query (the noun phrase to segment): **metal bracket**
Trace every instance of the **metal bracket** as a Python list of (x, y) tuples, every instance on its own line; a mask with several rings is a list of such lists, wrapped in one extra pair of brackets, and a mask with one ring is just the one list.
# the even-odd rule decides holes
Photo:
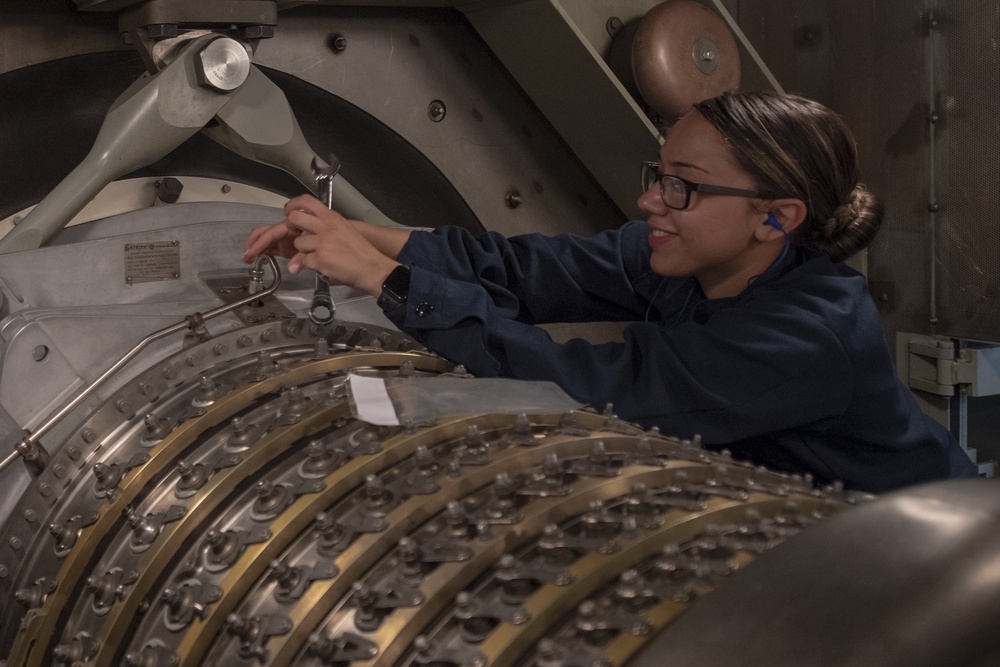
[(914, 336), (909, 339), (908, 349), (909, 373), (907, 378), (909, 387), (941, 396), (948, 397), (956, 395), (958, 387), (963, 386), (967, 395), (975, 397), (1000, 394), (1000, 346), (972, 346), (958, 349), (954, 340), (925, 336)]

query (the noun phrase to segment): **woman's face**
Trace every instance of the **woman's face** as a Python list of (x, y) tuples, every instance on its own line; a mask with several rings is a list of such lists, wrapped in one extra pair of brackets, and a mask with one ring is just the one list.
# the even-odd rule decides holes
[[(698, 279), (705, 294), (711, 298), (736, 295), (746, 288), (749, 279), (767, 269), (768, 262), (754, 234), (768, 215), (754, 209), (749, 198), (691, 192), (688, 206), (684, 211), (670, 208), (662, 201), (658, 182), (639, 198), (638, 205), (647, 212), (650, 231), (648, 241), (653, 250), (650, 262), (652, 270), (662, 276), (693, 276)], [(659, 172), (674, 175), (693, 182), (755, 191), (755, 184), (733, 159), (721, 134), (695, 110), (681, 118), (669, 132), (659, 154)]]

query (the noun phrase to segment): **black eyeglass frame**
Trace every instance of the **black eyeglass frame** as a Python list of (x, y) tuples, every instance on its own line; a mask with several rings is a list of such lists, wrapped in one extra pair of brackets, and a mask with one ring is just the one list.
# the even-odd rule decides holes
[[(691, 192), (697, 192), (708, 194), (754, 198), (767, 198), (761, 192), (693, 182), (675, 175), (658, 172), (659, 162), (642, 161), (641, 166), (641, 175), (643, 192), (648, 191), (655, 183), (659, 183), (661, 201), (669, 208), (676, 210), (682, 210), (687, 209), (690, 203)], [(667, 202), (664, 181), (667, 177), (685, 185), (685, 200), (683, 206), (672, 206)]]

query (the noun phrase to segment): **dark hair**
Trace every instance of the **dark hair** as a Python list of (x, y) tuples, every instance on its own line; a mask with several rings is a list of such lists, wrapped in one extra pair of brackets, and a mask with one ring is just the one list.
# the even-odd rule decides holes
[(796, 242), (818, 247), (837, 261), (844, 260), (868, 245), (877, 233), (884, 211), (881, 201), (858, 181), (857, 149), (850, 130), (839, 116), (823, 105), (799, 96), (762, 92), (758, 93), (727, 93), (695, 104), (694, 108), (722, 134), (738, 164), (754, 179), (758, 189), (767, 198), (795, 197), (802, 200), (808, 208), (806, 220), (790, 234)]

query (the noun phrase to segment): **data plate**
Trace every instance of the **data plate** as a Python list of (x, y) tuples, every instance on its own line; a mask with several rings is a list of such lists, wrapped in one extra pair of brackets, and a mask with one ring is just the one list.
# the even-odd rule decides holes
[(169, 241), (124, 245), (124, 258), (125, 280), (126, 284), (130, 284), (177, 279), (180, 277), (180, 248), (179, 241)]

